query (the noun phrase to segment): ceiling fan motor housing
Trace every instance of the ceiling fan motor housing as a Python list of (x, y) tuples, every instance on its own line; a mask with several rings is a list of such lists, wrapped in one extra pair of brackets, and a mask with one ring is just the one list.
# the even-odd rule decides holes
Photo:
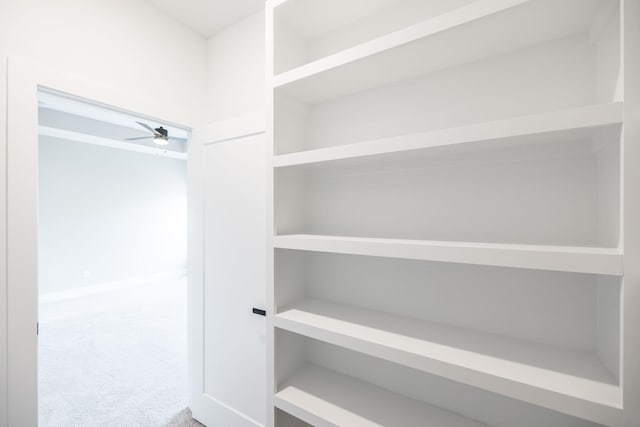
[(160, 127), (155, 129), (156, 132), (160, 134), (164, 137), (168, 137), (168, 133), (167, 129), (164, 129), (161, 125)]

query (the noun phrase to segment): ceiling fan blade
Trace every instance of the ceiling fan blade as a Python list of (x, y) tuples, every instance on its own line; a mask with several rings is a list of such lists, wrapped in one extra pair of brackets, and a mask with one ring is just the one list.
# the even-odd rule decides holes
[(186, 143), (187, 141), (187, 139), (185, 138), (173, 137), (169, 137), (169, 140), (179, 143)]
[(146, 139), (151, 139), (154, 137), (150, 136), (144, 136), (146, 137), (141, 137), (131, 138), (123, 139), (126, 141), (132, 141)]
[(154, 135), (157, 133), (152, 127), (145, 123), (140, 122), (136, 121), (136, 123), (148, 130)]

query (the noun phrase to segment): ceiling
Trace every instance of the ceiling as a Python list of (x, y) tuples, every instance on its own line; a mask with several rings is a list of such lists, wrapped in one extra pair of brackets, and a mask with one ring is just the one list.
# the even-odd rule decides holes
[(147, 0), (166, 13), (195, 31), (206, 37), (210, 37), (226, 27), (237, 22), (243, 18), (264, 8), (264, 4), (265, 0)]
[[(129, 113), (40, 90), (38, 94), (39, 113), (38, 120), (40, 137), (49, 137), (99, 145), (115, 148), (181, 159), (186, 159), (187, 144), (171, 138), (169, 144), (161, 146), (155, 144), (149, 132), (140, 126), (137, 122), (145, 123), (154, 128), (162, 126), (167, 130), (170, 137), (188, 140), (189, 136), (189, 131), (158, 120)], [(133, 141), (125, 139), (139, 137), (147, 138)]]

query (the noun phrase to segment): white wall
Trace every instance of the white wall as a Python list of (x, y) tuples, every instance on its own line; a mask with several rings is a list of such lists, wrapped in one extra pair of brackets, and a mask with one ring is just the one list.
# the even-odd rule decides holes
[(265, 106), (265, 64), (264, 11), (260, 11), (242, 20), (209, 39), (208, 44), (208, 109), (207, 121), (212, 123), (264, 110)]
[[(138, 97), (146, 97), (190, 111), (196, 123), (201, 119), (205, 98), (202, 88), (206, 86), (206, 43), (205, 39), (141, 0), (3, 0), (0, 4), (0, 57), (13, 56), (25, 57), (33, 61), (84, 78), (118, 88)], [(0, 76), (4, 82), (5, 71), (3, 66)]]
[(39, 293), (55, 292), (77, 287), (186, 269), (187, 205), (186, 161), (41, 136), (40, 140), (39, 249)]
[[(175, 109), (181, 113), (186, 109), (195, 124), (204, 120), (207, 52), (207, 41), (141, 0), (1, 0), (0, 5), (0, 118), (0, 212), (0, 241), (6, 241), (6, 208), (5, 204), (6, 150), (6, 72), (5, 59), (10, 56), (18, 56), (78, 77), (117, 88), (134, 96), (167, 105), (169, 110)], [(6, 354), (6, 274), (0, 274), (0, 354)], [(0, 356), (0, 426), (3, 425), (6, 411), (6, 359)], [(5, 245), (0, 245), (0, 271), (6, 272)]]

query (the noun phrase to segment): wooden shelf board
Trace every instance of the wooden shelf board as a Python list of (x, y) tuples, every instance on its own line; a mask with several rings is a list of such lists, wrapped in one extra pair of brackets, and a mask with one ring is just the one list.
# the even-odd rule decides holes
[(273, 243), (275, 248), (347, 254), (458, 263), (544, 270), (610, 275), (623, 275), (623, 256), (618, 248), (574, 247), (514, 244), (436, 241), (391, 239), (320, 235), (294, 234), (274, 236)]
[(388, 156), (394, 156), (394, 159), (405, 158), (410, 159), (414, 158), (417, 150), (425, 150), (438, 147), (469, 145), (473, 143), (496, 141), (508, 144), (535, 138), (535, 142), (570, 141), (589, 138), (602, 129), (622, 124), (623, 103), (593, 105), (501, 120), (388, 138), (274, 156), (274, 168), (310, 165), (354, 159)]
[(364, 426), (377, 427), (381, 426), (420, 427), (427, 425), (438, 425), (456, 427), (479, 427), (485, 425), (437, 407), (399, 395), (362, 381), (315, 365), (307, 364), (292, 377), (282, 384), (281, 389), (274, 397), (275, 406), (284, 411), (312, 425), (320, 427), (337, 426)]
[(434, 71), (474, 61), (588, 31), (602, 0), (565, 0), (561, 2), (546, 0), (480, 0), (414, 25), (320, 59), (275, 76), (272, 83), (274, 88), (280, 88), (301, 101), (312, 104), (356, 92), (412, 78)]
[(467, 329), (393, 315), (315, 299), (308, 299), (284, 309), (274, 317), (274, 325), (279, 328), (366, 354), (506, 396), (606, 425), (617, 425), (621, 415), (621, 389), (596, 356), (586, 353), (558, 349)]

